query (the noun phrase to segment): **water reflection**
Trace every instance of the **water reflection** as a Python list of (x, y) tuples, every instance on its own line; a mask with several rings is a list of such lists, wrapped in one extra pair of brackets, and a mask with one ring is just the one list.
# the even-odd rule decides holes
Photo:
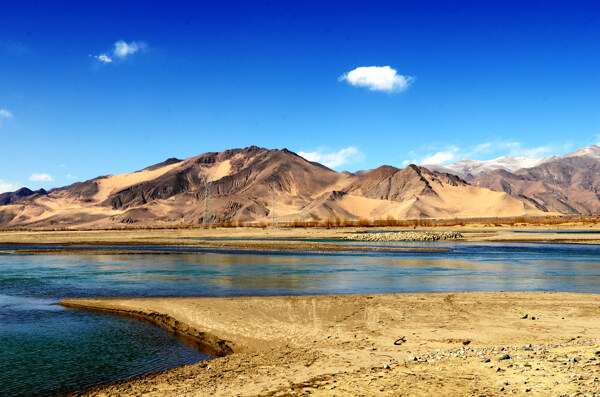
[[(4, 293), (21, 290), (25, 285), (35, 286), (37, 296), (53, 296), (58, 288), (63, 296), (204, 296), (392, 292), (416, 292), (526, 290), (597, 292), (600, 279), (600, 247), (587, 245), (507, 243), (509, 244), (439, 242), (435, 243), (409, 243), (408, 246), (431, 246), (451, 248), (452, 252), (372, 252), (333, 254), (249, 253), (245, 254), (217, 253), (158, 255), (0, 256), (1, 284)], [(388, 243), (388, 245), (407, 246), (407, 243)]]

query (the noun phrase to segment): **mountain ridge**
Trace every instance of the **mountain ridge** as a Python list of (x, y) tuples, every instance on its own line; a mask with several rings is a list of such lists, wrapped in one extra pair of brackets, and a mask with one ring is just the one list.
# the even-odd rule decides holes
[(531, 168), (549, 162), (574, 157), (591, 157), (600, 160), (600, 147), (596, 145), (592, 145), (578, 150), (574, 152), (563, 155), (554, 155), (541, 158), (525, 157), (515, 157), (505, 156), (485, 161), (467, 159), (461, 160), (455, 163), (444, 165), (428, 164), (424, 164), (423, 167), (439, 172), (443, 172), (452, 173), (467, 181), (474, 179), (482, 174), (500, 169), (513, 172), (523, 168)]
[[(172, 158), (132, 173), (102, 176), (54, 190), (45, 195), (25, 197), (0, 207), (0, 227), (18, 227), (79, 226), (100, 227), (123, 224), (199, 224), (211, 221), (236, 220), (247, 222), (269, 221), (273, 215), (273, 196), (278, 219), (286, 222), (302, 216), (321, 218), (327, 217), (370, 218), (392, 216), (403, 219), (419, 217), (442, 218), (481, 216), (487, 214), (513, 216), (542, 213), (529, 202), (504, 193), (470, 185), (455, 175), (435, 172), (412, 164), (402, 169), (389, 166), (383, 166), (359, 175), (334, 171), (318, 163), (309, 161), (286, 149), (268, 149), (251, 146), (246, 148), (207, 153), (181, 160)], [(210, 199), (207, 200), (207, 185), (204, 181), (210, 181)], [(468, 208), (460, 204), (464, 202), (470, 202)]]

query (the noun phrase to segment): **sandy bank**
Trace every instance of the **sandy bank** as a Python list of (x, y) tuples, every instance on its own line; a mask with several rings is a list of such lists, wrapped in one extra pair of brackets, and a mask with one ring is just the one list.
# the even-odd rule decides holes
[[(367, 395), (495, 395), (510, 391), (552, 395), (582, 391), (599, 392), (600, 352), (600, 295), (532, 292), (498, 293), (407, 294), (336, 296), (206, 298), (81, 299), (63, 301), (61, 304), (157, 318), (169, 318), (162, 325), (201, 339), (210, 339), (228, 347), (234, 353), (213, 360), (88, 390), (84, 395), (237, 395)], [(499, 360), (505, 353), (511, 358)]]

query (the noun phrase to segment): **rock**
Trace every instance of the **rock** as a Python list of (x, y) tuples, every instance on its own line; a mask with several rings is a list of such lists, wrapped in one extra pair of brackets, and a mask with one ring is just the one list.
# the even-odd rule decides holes
[(510, 359), (510, 355), (506, 354), (503, 355), (499, 357), (499, 361), (506, 360)]
[(505, 380), (500, 380), (496, 382), (496, 384), (501, 386), (505, 386), (509, 385), (509, 382)]
[(481, 361), (484, 363), (489, 363), (491, 360), (488, 358), (486, 358)]
[(345, 238), (349, 240), (366, 241), (434, 241), (458, 239), (463, 237), (461, 233), (457, 232), (386, 232), (384, 233), (357, 233), (351, 234)]
[(522, 319), (527, 319), (528, 318), (528, 314), (526, 314), (522, 317), (520, 318)]

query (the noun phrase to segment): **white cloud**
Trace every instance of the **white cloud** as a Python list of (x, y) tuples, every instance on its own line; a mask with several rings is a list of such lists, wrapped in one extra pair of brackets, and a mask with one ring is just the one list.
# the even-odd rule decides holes
[(475, 146), (472, 150), (472, 153), (488, 153), (493, 149), (494, 145), (492, 142), (484, 142), (486, 143), (479, 144)]
[(142, 42), (133, 42), (129, 43), (129, 44), (122, 40), (118, 40), (114, 45), (114, 48), (113, 52), (114, 56), (121, 57), (121, 58), (125, 57), (130, 54), (134, 54), (146, 45)]
[(447, 150), (443, 151), (439, 151), (422, 159), (418, 164), (435, 164), (439, 165), (451, 162), (457, 160), (459, 156), (460, 150), (458, 147), (452, 146)]
[(400, 92), (406, 90), (415, 78), (410, 76), (399, 75), (396, 70), (388, 66), (379, 67), (377, 66), (371, 66), (369, 67), (359, 67), (339, 77), (338, 81), (345, 81), (354, 86), (367, 88), (372, 91)]
[(54, 179), (51, 175), (44, 173), (33, 173), (29, 178), (30, 181), (41, 182), (50, 182), (54, 181)]
[(148, 48), (145, 42), (139, 41), (133, 41), (129, 43), (122, 40), (118, 40), (118, 41), (114, 43), (114, 49), (108, 53), (103, 53), (99, 55), (89, 55), (92, 57), (105, 64), (113, 63), (116, 57), (117, 60), (122, 60), (130, 55), (140, 51), (144, 51)]
[(93, 57), (104, 63), (112, 63), (112, 59), (108, 56), (105, 54), (100, 54), (102, 55), (95, 56)]
[(0, 128), (2, 125), (2, 120), (5, 119), (11, 119), (13, 118), (13, 114), (9, 111), (5, 109), (0, 109)]
[(559, 147), (555, 145), (547, 145), (535, 147), (525, 147), (522, 143), (514, 141), (498, 141), (494, 142), (487, 142), (477, 145), (471, 149), (465, 151), (464, 156), (469, 157), (479, 154), (486, 154), (500, 151), (504, 151), (506, 155), (514, 157), (529, 157), (536, 158), (541, 157), (564, 150), (565, 151), (569, 150), (569, 145), (562, 145)]
[(18, 189), (18, 185), (16, 184), (7, 182), (0, 179), (0, 193), (9, 192), (14, 191)]
[(509, 156), (520, 157), (520, 156), (527, 157), (531, 157), (535, 158), (542, 157), (546, 156), (550, 154), (556, 149), (548, 145), (530, 148), (524, 147), (521, 143), (517, 142), (511, 142), (505, 147), (509, 148)]
[[(491, 142), (485, 142), (463, 148), (458, 147), (454, 145), (437, 145), (427, 148), (421, 156), (412, 151), (408, 155), (412, 157), (411, 163), (419, 164), (444, 165), (466, 159), (477, 160), (487, 160), (504, 156), (518, 157), (539, 158), (554, 154), (565, 153), (571, 149), (572, 143), (567, 143), (558, 145), (552, 144), (535, 147), (528, 147), (517, 141), (495, 141)], [(409, 160), (404, 160), (403, 164)]]
[(66, 177), (67, 179), (72, 180), (77, 179), (77, 177), (70, 174), (67, 174)]
[(342, 149), (338, 152), (326, 153), (320, 151), (308, 152), (298, 152), (299, 155), (307, 160), (317, 162), (331, 168), (335, 168), (344, 165), (360, 161), (365, 157), (356, 147), (350, 146), (349, 147)]

